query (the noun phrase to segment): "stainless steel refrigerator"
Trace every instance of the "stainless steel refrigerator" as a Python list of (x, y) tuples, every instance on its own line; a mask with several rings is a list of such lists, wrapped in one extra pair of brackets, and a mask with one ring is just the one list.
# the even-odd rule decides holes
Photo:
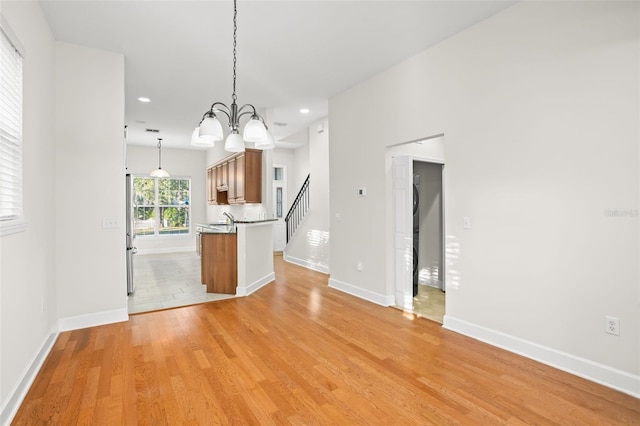
[(137, 248), (133, 245), (135, 240), (133, 206), (134, 208), (133, 197), (133, 180), (130, 174), (126, 174), (126, 255), (127, 281), (127, 295), (134, 293), (135, 287), (133, 269), (133, 256), (137, 253)]

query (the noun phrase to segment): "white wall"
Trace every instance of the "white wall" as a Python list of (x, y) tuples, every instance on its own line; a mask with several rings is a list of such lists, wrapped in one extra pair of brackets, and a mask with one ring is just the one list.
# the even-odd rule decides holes
[[(170, 173), (172, 177), (186, 177), (191, 178), (191, 235), (136, 237), (135, 244), (139, 254), (152, 253), (164, 253), (180, 251), (195, 251), (195, 224), (206, 222), (206, 207), (207, 203), (206, 182), (206, 151), (182, 149), (169, 149), (162, 147), (162, 167)], [(158, 148), (132, 145), (127, 145), (127, 172), (133, 175), (146, 175), (158, 166)]]
[[(301, 225), (287, 245), (284, 251), (284, 260), (323, 272), (329, 273), (329, 141), (328, 137), (329, 131), (329, 124), (326, 118), (309, 126), (308, 154), (305, 158), (309, 161), (310, 185), (310, 209)], [(306, 176), (305, 174), (300, 183), (295, 185), (296, 195)], [(324, 129), (323, 133), (318, 133), (317, 128), (321, 123)], [(300, 148), (300, 158), (302, 160), (305, 153), (304, 149)], [(304, 170), (302, 165), (298, 170)], [(301, 179), (299, 175), (295, 179)]]
[[(56, 152), (55, 221), (50, 222), (56, 232), (56, 281), (58, 293), (58, 310), (62, 329), (127, 319), (127, 305), (125, 259), (125, 180), (123, 129), (124, 125), (124, 55), (62, 43), (56, 43)], [(102, 229), (102, 218), (116, 218), (120, 226), (113, 229)]]
[[(440, 133), (446, 134), (445, 200), (447, 235), (447, 300), (445, 326), (640, 396), (640, 341), (638, 248), (639, 156), (639, 81), (638, 3), (603, 2), (522, 2), (330, 100), (331, 224), (331, 277), (361, 289), (382, 292), (390, 288), (389, 260), (381, 228), (390, 228), (391, 218), (380, 205), (391, 203), (385, 192), (385, 146)], [(604, 334), (604, 315), (620, 317), (622, 333), (618, 337)], [(353, 197), (353, 188), (365, 183), (370, 195), (365, 199)], [(633, 212), (626, 217), (606, 215), (615, 209)], [(472, 217), (472, 230), (462, 230), (464, 216)], [(384, 117), (384, 125), (370, 126), (371, 117)], [(354, 273), (354, 263), (361, 257), (364, 271)]]
[(17, 408), (20, 401), (21, 393), (26, 391), (29, 385), (27, 376), (37, 373), (37, 363), (42, 360), (55, 336), (57, 321), (54, 251), (56, 214), (55, 203), (54, 136), (55, 132), (55, 42), (37, 2), (3, 2), (1, 12), (25, 49), (23, 65), (24, 80), (23, 103), (23, 165), (24, 213), (28, 223), (26, 231), (0, 238), (0, 424), (5, 424)]

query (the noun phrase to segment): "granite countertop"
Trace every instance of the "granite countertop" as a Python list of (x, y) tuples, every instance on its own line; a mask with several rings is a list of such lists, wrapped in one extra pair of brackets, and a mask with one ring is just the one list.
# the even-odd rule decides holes
[(279, 219), (261, 219), (259, 220), (236, 220), (235, 223), (238, 224), (252, 224), (257, 223), (274, 222), (278, 220)]
[(235, 224), (255, 224), (273, 222), (277, 221), (277, 219), (265, 219), (261, 220), (239, 220), (235, 221), (233, 226), (229, 223), (196, 224), (196, 232), (203, 233), (216, 233), (220, 234), (227, 233), (237, 233), (237, 230)]
[(201, 233), (215, 233), (219, 234), (228, 233), (236, 233), (237, 231), (235, 226), (231, 226), (231, 224), (219, 223), (215, 223), (213, 224), (196, 224), (196, 232)]

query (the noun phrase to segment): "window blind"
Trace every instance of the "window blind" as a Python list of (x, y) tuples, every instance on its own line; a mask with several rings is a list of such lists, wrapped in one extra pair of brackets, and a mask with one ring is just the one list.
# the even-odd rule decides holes
[(7, 36), (4, 31), (0, 31), (1, 38), (0, 55), (0, 201), (0, 221), (21, 218), (23, 201), (22, 190), (22, 112), (23, 84), (22, 57)]

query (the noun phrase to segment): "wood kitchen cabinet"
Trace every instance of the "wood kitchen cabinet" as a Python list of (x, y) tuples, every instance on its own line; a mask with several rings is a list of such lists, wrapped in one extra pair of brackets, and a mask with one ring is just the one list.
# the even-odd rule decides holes
[(262, 203), (262, 150), (246, 148), (245, 152), (232, 155), (211, 167), (210, 169), (215, 169), (215, 173), (208, 175), (209, 184), (215, 182), (216, 193), (215, 200), (210, 204), (229, 204)]
[(236, 193), (236, 160), (234, 156), (227, 161), (227, 167), (229, 179), (228, 180), (228, 191), (227, 195), (229, 204), (235, 203)]
[(238, 284), (237, 267), (237, 234), (233, 233), (202, 233), (200, 237), (201, 239), (201, 274), (202, 284), (206, 284), (207, 293), (236, 294), (236, 288)]
[(216, 175), (217, 167), (212, 167), (207, 170), (207, 198), (209, 204), (217, 204), (217, 191), (216, 187), (217, 181)]
[(235, 192), (234, 203), (242, 203), (246, 202), (245, 199), (245, 154), (243, 153), (236, 157), (235, 166)]
[(225, 160), (225, 162), (217, 165), (216, 168), (216, 183), (217, 181), (216, 187), (218, 191), (226, 191), (228, 188), (228, 164)]

